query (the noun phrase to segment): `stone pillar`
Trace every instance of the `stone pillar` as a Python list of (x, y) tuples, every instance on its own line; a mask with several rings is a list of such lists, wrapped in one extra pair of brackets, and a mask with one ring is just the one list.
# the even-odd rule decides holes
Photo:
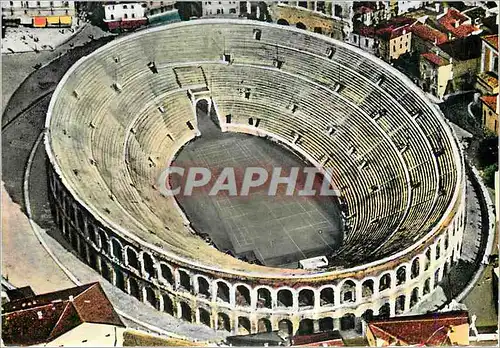
[(313, 320), (313, 329), (314, 333), (316, 333), (320, 331), (319, 320)]

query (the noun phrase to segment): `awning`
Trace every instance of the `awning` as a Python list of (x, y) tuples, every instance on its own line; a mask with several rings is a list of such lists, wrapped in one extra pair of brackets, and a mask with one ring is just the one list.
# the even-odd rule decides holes
[(33, 22), (33, 26), (36, 27), (45, 27), (46, 25), (46, 17), (34, 17)]
[(70, 16), (61, 16), (60, 18), (59, 16), (60, 22), (60, 24), (63, 25), (71, 25), (72, 23), (72, 17)]
[(47, 25), (59, 25), (59, 18), (61, 17), (55, 16), (49, 16), (51, 17), (46, 17), (47, 21)]

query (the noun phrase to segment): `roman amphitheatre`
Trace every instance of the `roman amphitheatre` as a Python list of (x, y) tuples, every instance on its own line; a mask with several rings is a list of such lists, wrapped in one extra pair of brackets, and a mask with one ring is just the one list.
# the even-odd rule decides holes
[[(169, 315), (234, 333), (251, 333), (285, 328), (290, 332), (311, 332), (336, 328), (347, 330), (357, 328), (363, 315), (401, 315), (428, 297), (460, 256), (464, 226), (465, 176), (462, 152), (441, 113), (410, 80), (389, 65), (347, 44), (298, 29), (260, 22), (215, 19), (178, 23), (137, 32), (117, 39), (78, 61), (64, 76), (51, 99), (46, 122), (45, 148), (49, 159), (49, 183), (57, 224), (80, 258), (118, 288)], [(317, 270), (283, 266), (286, 262), (271, 262), (272, 256), (251, 263), (229, 254), (202, 236), (203, 218), (193, 228), (188, 203), (160, 195), (157, 182), (162, 170), (204, 139), (204, 131), (215, 124), (223, 139), (262, 139), (331, 174), (330, 178), (341, 194), (325, 220), (335, 232), (335, 248), (326, 254), (329, 266)], [(257, 240), (250, 247), (262, 250), (267, 232), (257, 227), (246, 231)], [(305, 247), (318, 231), (306, 228)], [(208, 114), (202, 119), (197, 109), (203, 104)]]

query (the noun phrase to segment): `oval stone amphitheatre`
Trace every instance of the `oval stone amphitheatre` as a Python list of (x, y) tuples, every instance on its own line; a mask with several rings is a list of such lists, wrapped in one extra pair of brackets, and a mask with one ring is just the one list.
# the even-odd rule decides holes
[[(45, 148), (50, 161), (49, 178), (56, 219), (65, 237), (84, 261), (120, 289), (169, 315), (234, 333), (253, 333), (281, 328), (308, 333), (335, 328), (346, 330), (358, 327), (363, 314), (403, 314), (427, 297), (461, 254), (465, 201), (463, 156), (448, 125), (437, 108), (428, 101), (422, 91), (400, 72), (378, 59), (344, 43), (295, 28), (245, 20), (197, 20), (148, 29), (119, 38), (78, 61), (61, 80), (51, 100), (46, 122)], [(328, 258), (328, 267), (319, 269), (289, 269), (250, 264), (216, 249), (194, 231), (175, 198), (161, 195), (157, 179), (184, 145), (200, 136), (195, 106), (202, 100), (214, 109), (221, 131), (244, 133), (275, 140), (326, 172), (338, 191), (343, 227), (342, 243)]]

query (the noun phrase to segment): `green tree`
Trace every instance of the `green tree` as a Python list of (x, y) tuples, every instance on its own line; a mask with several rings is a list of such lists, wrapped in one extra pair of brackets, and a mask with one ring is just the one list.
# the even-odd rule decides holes
[(495, 174), (498, 170), (498, 166), (497, 164), (493, 164), (488, 166), (484, 169), (482, 176), (486, 186), (490, 187), (490, 188), (494, 189), (495, 181)]

